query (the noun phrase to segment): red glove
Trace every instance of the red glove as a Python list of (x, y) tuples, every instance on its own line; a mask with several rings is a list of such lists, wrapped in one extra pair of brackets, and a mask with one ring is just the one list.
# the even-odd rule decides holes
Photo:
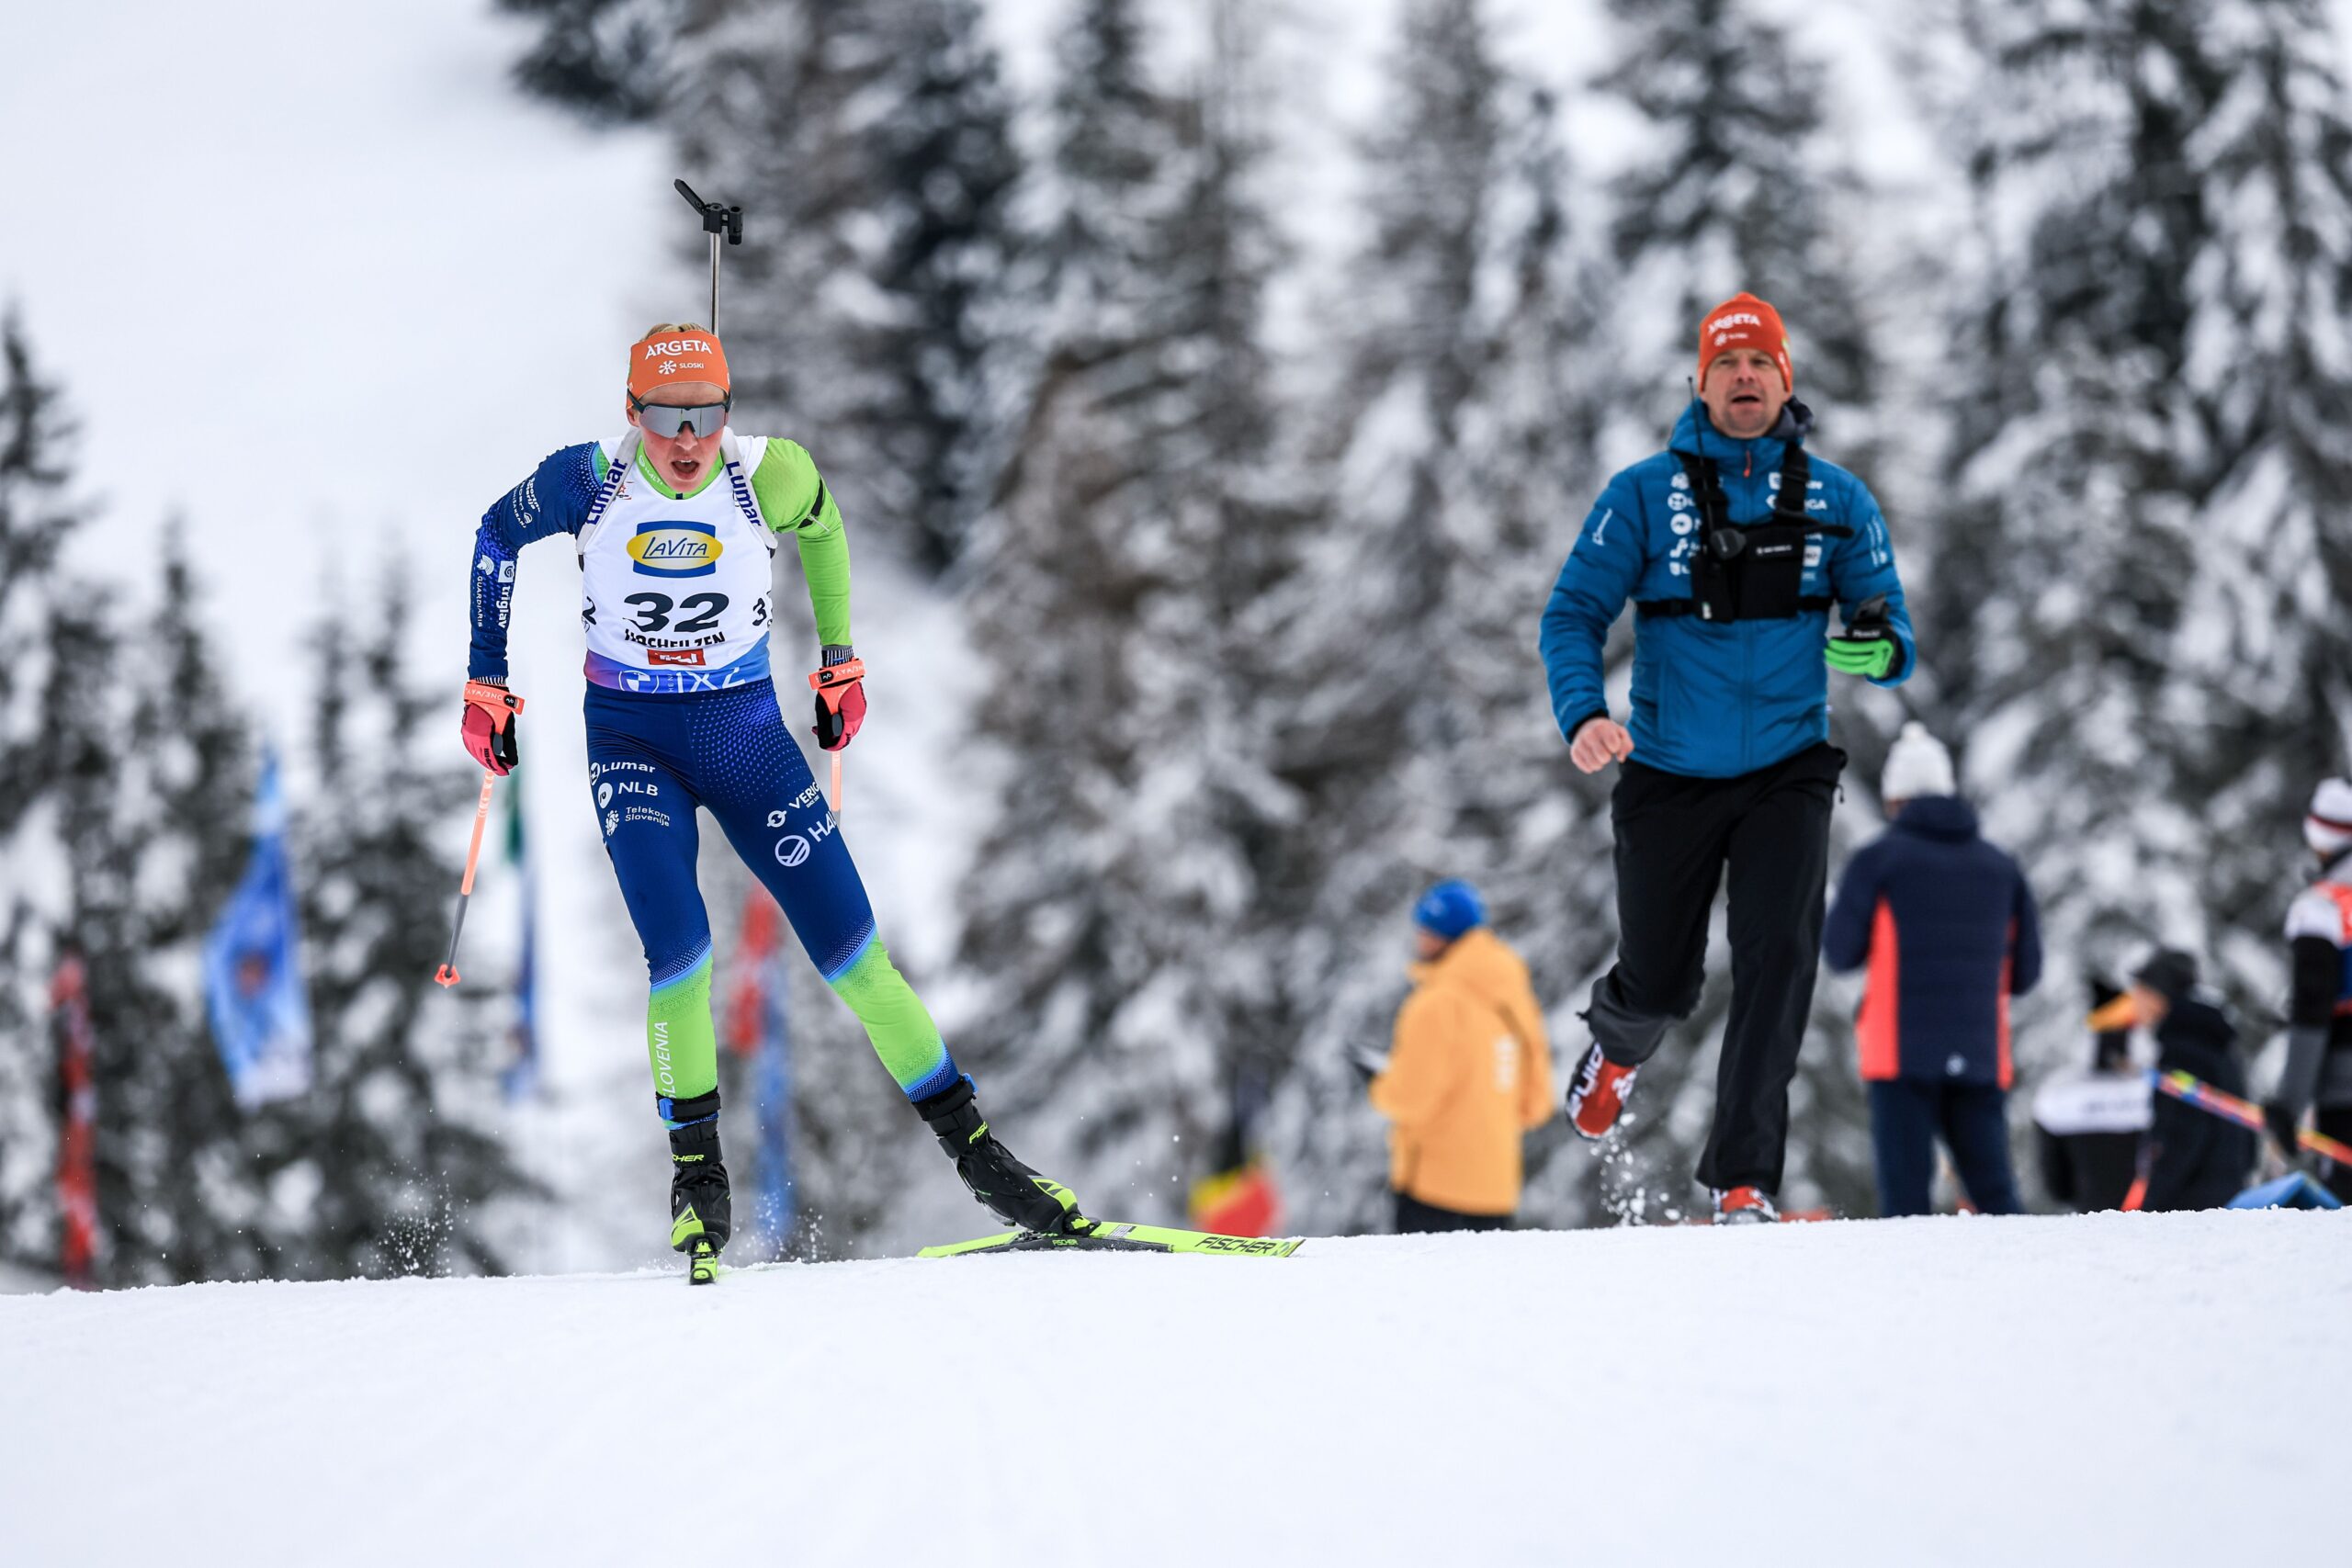
[(524, 699), (497, 683), (469, 680), (465, 689), (465, 709), (462, 727), (463, 742), (469, 756), (492, 773), (505, 776), (519, 761), (516, 734), (518, 716), (525, 705)]
[(810, 674), (808, 682), (816, 694), (815, 706), (816, 724), (813, 732), (821, 749), (829, 751), (843, 750), (859, 730), (867, 709), (862, 683), (865, 670), (862, 659), (854, 658), (825, 667)]

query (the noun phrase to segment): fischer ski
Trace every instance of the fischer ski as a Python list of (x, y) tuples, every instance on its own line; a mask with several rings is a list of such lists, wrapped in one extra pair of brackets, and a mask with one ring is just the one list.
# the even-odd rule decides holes
[(1289, 1257), (1306, 1244), (1304, 1237), (1241, 1237), (1151, 1225), (1091, 1221), (1089, 1229), (1070, 1235), (1014, 1230), (963, 1242), (924, 1247), (916, 1254), (921, 1258), (945, 1258), (992, 1252), (1059, 1251), (1117, 1251), (1202, 1254), (1258, 1257)]

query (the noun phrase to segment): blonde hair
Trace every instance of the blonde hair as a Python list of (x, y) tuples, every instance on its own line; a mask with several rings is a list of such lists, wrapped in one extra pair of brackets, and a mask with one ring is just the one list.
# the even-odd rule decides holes
[(647, 329), (640, 335), (640, 341), (649, 338), (677, 335), (689, 333), (715, 336), (712, 330), (697, 322), (660, 322)]

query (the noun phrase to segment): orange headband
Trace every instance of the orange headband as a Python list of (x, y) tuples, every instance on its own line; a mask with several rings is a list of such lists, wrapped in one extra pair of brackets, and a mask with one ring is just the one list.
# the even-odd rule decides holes
[(692, 332), (643, 338), (632, 346), (628, 389), (641, 402), (664, 387), (679, 383), (712, 383), (728, 391), (730, 385), (724, 352), (716, 334)]

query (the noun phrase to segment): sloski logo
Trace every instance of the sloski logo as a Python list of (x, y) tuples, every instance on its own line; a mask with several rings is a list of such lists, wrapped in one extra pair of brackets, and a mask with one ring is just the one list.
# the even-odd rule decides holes
[(696, 522), (656, 522), (640, 525), (626, 547), (639, 573), (673, 578), (696, 577), (713, 575), (723, 550), (713, 525)]

